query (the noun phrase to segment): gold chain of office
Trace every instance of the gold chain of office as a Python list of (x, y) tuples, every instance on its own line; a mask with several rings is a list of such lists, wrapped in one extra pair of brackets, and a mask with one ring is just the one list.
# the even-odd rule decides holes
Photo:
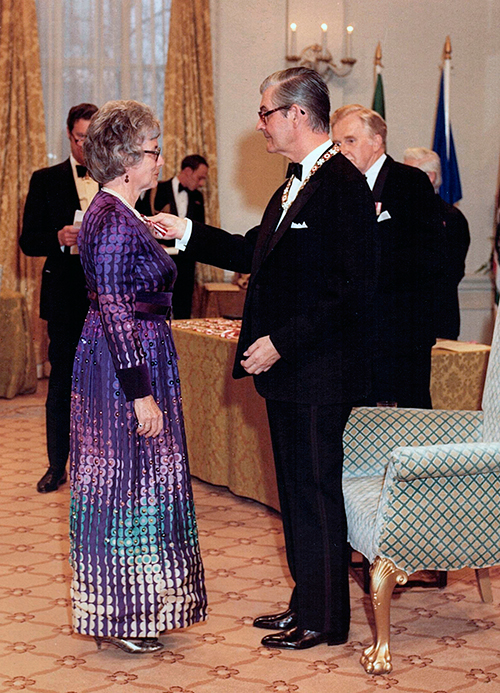
[[(327, 161), (340, 152), (340, 147), (335, 144), (328, 148), (313, 166), (308, 176), (304, 180), (297, 193), (297, 197), (315, 172)], [(288, 202), (289, 193), (294, 176), (291, 176), (288, 181), (282, 196), (281, 201), (282, 208), (286, 213), (293, 202)]]

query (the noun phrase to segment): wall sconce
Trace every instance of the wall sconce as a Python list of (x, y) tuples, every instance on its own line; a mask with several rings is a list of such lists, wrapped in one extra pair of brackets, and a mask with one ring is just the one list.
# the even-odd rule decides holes
[(333, 57), (327, 46), (327, 37), (328, 25), (323, 23), (321, 26), (321, 44), (314, 44), (306, 48), (299, 54), (297, 52), (297, 23), (291, 23), (289, 37), (289, 51), (286, 57), (286, 61), (296, 63), (300, 66), (307, 67), (316, 71), (326, 79), (333, 73), (339, 77), (345, 77), (350, 73), (356, 61), (352, 56), (352, 33), (354, 29), (351, 25), (346, 28), (346, 55), (340, 60), (341, 66), (339, 66), (333, 61)]

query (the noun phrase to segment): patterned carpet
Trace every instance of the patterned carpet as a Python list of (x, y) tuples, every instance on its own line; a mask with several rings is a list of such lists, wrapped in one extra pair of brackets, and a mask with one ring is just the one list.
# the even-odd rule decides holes
[(353, 616), (349, 643), (339, 647), (320, 646), (301, 653), (268, 650), (259, 644), (264, 632), (251, 627), (253, 616), (286, 608), (290, 587), (286, 574), (280, 516), (257, 503), (235, 497), (227, 491), (195, 481), (195, 493), (209, 597), (209, 618), (205, 623), (161, 637), (166, 649), (157, 655), (134, 657), (105, 645), (99, 653), (92, 640), (72, 634), (70, 623), (67, 523), (69, 492), (67, 484), (55, 493), (44, 496), (37, 493), (34, 486), (45, 468), (44, 419), (44, 387), (36, 395), (0, 401), (0, 691), (27, 691), (31, 693), (157, 692), (164, 693), (368, 693), (380, 690), (435, 693), (500, 690), (500, 569), (491, 570), (494, 604), (481, 603), (472, 570), (449, 574), (447, 589), (417, 588), (401, 590), (393, 599), (391, 616), (394, 671), (389, 676), (367, 676), (359, 664), (360, 651), (370, 642), (370, 603), (353, 578), (351, 596)]

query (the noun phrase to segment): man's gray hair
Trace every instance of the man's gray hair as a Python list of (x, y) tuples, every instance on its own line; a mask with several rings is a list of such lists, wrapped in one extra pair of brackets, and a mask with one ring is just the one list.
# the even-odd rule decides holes
[(259, 88), (262, 95), (269, 87), (276, 87), (273, 97), (273, 106), (291, 106), (295, 104), (308, 114), (310, 127), (313, 132), (328, 133), (329, 127), (330, 99), (327, 85), (318, 73), (308, 68), (298, 67), (275, 72), (265, 79)]
[(89, 125), (83, 147), (85, 162), (93, 179), (103, 185), (124, 174), (127, 170), (141, 161), (144, 156), (142, 145), (144, 141), (157, 138), (160, 133), (160, 125), (149, 106), (132, 100), (108, 101), (92, 118)]
[(414, 147), (412, 148), (407, 148), (404, 152), (404, 158), (405, 162), (408, 160), (415, 162), (415, 166), (426, 173), (436, 173), (435, 181), (433, 183), (435, 192), (437, 193), (442, 183), (442, 178), (441, 163), (439, 155), (434, 151), (424, 147)]
[(330, 124), (332, 128), (342, 119), (354, 113), (360, 118), (365, 128), (372, 136), (381, 135), (384, 151), (386, 147), (387, 133), (387, 126), (385, 121), (376, 111), (367, 108), (359, 104), (350, 104), (339, 108), (333, 113)]

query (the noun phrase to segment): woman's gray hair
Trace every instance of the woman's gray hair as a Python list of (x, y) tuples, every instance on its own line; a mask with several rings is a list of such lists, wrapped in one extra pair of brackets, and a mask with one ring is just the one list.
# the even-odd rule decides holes
[(160, 133), (160, 123), (149, 106), (132, 100), (117, 100), (108, 102), (97, 111), (90, 121), (83, 147), (85, 162), (92, 177), (99, 183), (103, 185), (126, 173), (127, 170), (140, 162), (144, 156), (142, 145), (146, 140), (156, 139)]
[(276, 87), (273, 96), (273, 106), (291, 106), (295, 104), (302, 108), (308, 114), (311, 130), (315, 132), (327, 133), (329, 128), (330, 97), (327, 85), (318, 73), (308, 68), (298, 67), (275, 72), (264, 80), (260, 87), (261, 95), (270, 87)]

